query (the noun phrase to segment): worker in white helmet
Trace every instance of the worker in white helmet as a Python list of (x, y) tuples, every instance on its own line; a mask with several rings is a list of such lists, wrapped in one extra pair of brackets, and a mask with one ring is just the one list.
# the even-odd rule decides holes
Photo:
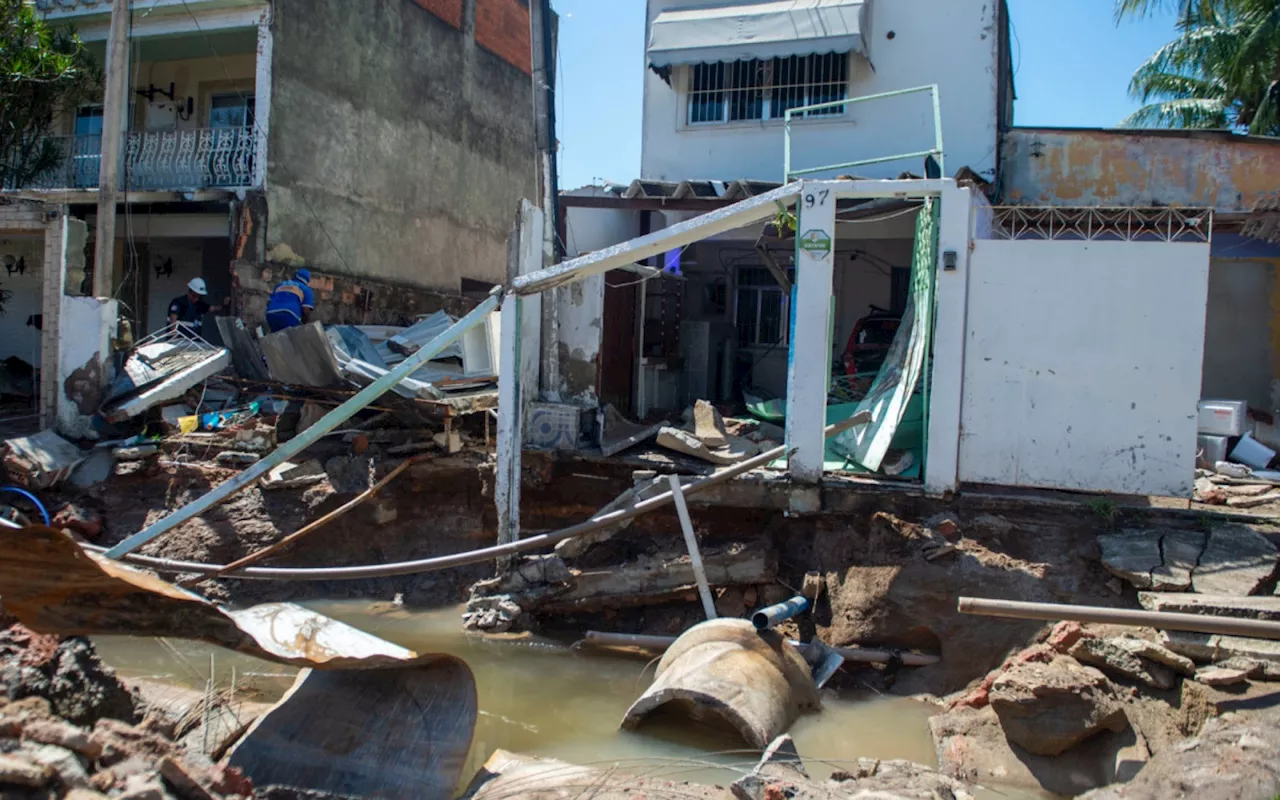
[(206, 300), (208, 293), (207, 285), (203, 278), (196, 277), (187, 284), (187, 293), (174, 299), (169, 306), (168, 320), (170, 324), (181, 323), (192, 328), (196, 333), (200, 332), (205, 315), (211, 312), (220, 312), (224, 309), (222, 305), (214, 306), (209, 305)]

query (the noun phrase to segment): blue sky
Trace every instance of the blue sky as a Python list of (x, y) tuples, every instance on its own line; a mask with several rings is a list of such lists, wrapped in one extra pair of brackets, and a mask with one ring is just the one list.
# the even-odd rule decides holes
[[(1018, 99), (1015, 108), (1015, 124), (1031, 126), (1107, 127), (1116, 125), (1138, 105), (1127, 96), (1128, 77), (1144, 59), (1175, 35), (1172, 14), (1157, 14), (1140, 21), (1113, 22), (1113, 0), (1008, 0), (1015, 36), (1013, 52)], [(561, 185), (566, 190), (601, 179), (627, 183), (639, 174), (644, 38), (644, 0), (552, 0), (560, 19), (560, 74), (557, 105)]]

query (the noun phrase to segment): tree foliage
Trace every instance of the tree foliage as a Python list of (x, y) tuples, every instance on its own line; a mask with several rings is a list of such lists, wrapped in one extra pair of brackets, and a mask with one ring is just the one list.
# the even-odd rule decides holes
[(1152, 55), (1133, 73), (1129, 88), (1130, 94), (1145, 104), (1122, 124), (1137, 127), (1202, 128), (1232, 129), (1257, 135), (1280, 136), (1280, 0), (1116, 0), (1117, 19), (1140, 18), (1158, 9), (1175, 11), (1179, 36)]
[(0, 186), (11, 189), (22, 187), (42, 172), (55, 166), (67, 155), (55, 140), (48, 138), (57, 112), (98, 96), (101, 85), (101, 72), (79, 38), (70, 28), (56, 29), (48, 25), (34, 7), (23, 0), (0, 0)]

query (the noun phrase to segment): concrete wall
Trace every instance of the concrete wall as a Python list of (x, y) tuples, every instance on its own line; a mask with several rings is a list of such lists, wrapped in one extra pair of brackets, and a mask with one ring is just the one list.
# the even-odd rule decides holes
[[(459, 27), (410, 0), (277, 0), (273, 28), (272, 86), (273, 98), (267, 194), (270, 214), (267, 230), (268, 257), (291, 256), (330, 273), (457, 293), (463, 277), (501, 283), (506, 273), (506, 240), (520, 198), (534, 198), (536, 168), (530, 75), (476, 42), (477, 6), (498, 0), (465, 0)], [(528, 27), (527, 10), (523, 22), (509, 12), (485, 23)]]
[(1255, 409), (1275, 411), (1275, 404), (1272, 395), (1272, 379), (1280, 373), (1280, 282), (1276, 279), (1280, 268), (1280, 259), (1234, 259), (1214, 258), (1210, 263), (1202, 389), (1202, 397), (1245, 400)]
[(1215, 132), (1046, 129), (1014, 128), (1002, 137), (1001, 202), (1008, 204), (1080, 206), (1100, 205), (1208, 207), (1220, 212), (1249, 212), (1260, 196), (1274, 192), (1280, 184), (1280, 141)]
[[(186, 292), (186, 285), (192, 279), (204, 275), (202, 247), (199, 240), (170, 240), (149, 241), (149, 267), (151, 271), (147, 276), (146, 329), (143, 333), (153, 333), (168, 324), (168, 308), (172, 300)], [(155, 265), (164, 264), (170, 257), (174, 263), (172, 275), (157, 276), (154, 270)], [(219, 303), (222, 298), (212, 297), (208, 300), (213, 304)]]
[[(598, 374), (604, 306), (605, 275), (597, 275), (555, 291), (559, 312), (559, 373), (561, 381), (560, 394), (564, 402), (591, 405), (596, 403)], [(639, 212), (616, 209), (594, 209), (569, 207), (565, 209), (566, 257), (575, 257), (626, 241), (639, 235)], [(595, 194), (588, 189), (584, 194)]]
[(1138, 494), (1189, 496), (1193, 483), (1197, 402), (1199, 398), (1210, 252), (1207, 244), (976, 240), (971, 259), (959, 465), (959, 479), (965, 482)]
[[(852, 57), (849, 96), (856, 97), (932, 84), (939, 84), (947, 173), (967, 165), (990, 180), (995, 175), (1000, 73), (998, 4), (989, 0), (895, 0), (872, 3), (870, 30), (865, 34), (874, 71), (863, 57)], [(734, 179), (783, 180), (784, 136), (781, 120), (687, 126), (688, 70), (679, 66), (673, 70), (671, 86), (646, 67), (641, 177), (652, 179)], [(928, 93), (855, 105), (842, 116), (793, 122), (793, 169), (930, 149), (934, 142), (932, 107)], [(922, 158), (856, 168), (857, 175), (876, 178), (895, 177), (902, 171), (923, 172)], [(648, 0), (649, 24), (663, 10), (707, 5), (706, 0)]]

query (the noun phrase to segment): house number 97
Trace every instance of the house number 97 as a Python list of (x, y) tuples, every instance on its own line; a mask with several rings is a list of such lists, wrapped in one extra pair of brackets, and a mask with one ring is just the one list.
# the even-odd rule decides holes
[(825, 207), (830, 195), (830, 190), (821, 190), (819, 191), (805, 194), (803, 198), (804, 209), (812, 209)]

